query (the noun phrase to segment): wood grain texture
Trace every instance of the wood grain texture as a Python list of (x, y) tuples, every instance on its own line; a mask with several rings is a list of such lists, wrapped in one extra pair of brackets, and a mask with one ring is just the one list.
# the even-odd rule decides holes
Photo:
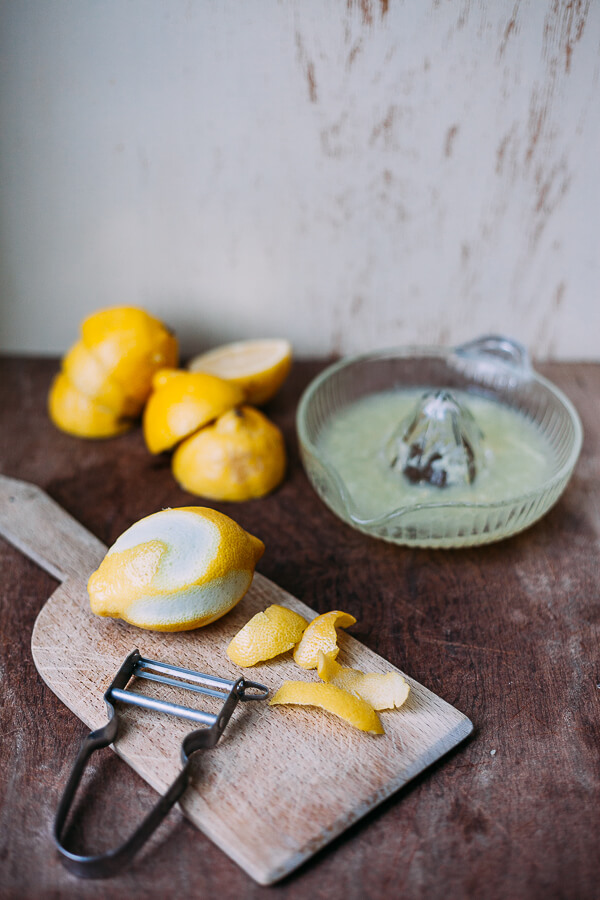
[[(290, 380), (266, 411), (284, 431), (290, 459), (286, 481), (274, 495), (245, 505), (215, 504), (267, 543), (259, 571), (320, 613), (342, 604), (359, 619), (353, 631), (359, 641), (463, 711), (476, 725), (475, 737), (351, 828), (289, 878), (270, 888), (260, 887), (177, 812), (164, 825), (133, 868), (107, 883), (80, 882), (68, 874), (57, 860), (50, 839), (51, 822), (77, 746), (88, 728), (42, 683), (31, 658), (30, 643), (34, 620), (57, 582), (8, 543), (0, 542), (0, 678), (0, 895), (3, 900), (45, 898), (52, 900), (187, 896), (233, 900), (323, 900), (339, 895), (352, 900), (387, 900), (398, 895), (409, 900), (512, 900), (516, 897), (596, 900), (600, 876), (596, 837), (600, 829), (600, 673), (597, 666), (600, 637), (600, 365), (545, 364), (540, 370), (570, 396), (581, 416), (586, 437), (573, 479), (556, 507), (530, 530), (498, 545), (447, 552), (396, 548), (361, 535), (337, 520), (312, 492), (299, 462), (294, 425), (295, 410), (300, 392), (325, 363), (295, 363)], [(162, 507), (188, 504), (193, 499), (175, 485), (166, 459), (148, 456), (139, 430), (109, 442), (82, 442), (55, 431), (45, 413), (46, 392), (57, 361), (7, 358), (0, 362), (0, 468), (3, 474), (35, 482), (104, 544), (110, 544), (133, 521)], [(82, 849), (110, 847), (124, 839), (157, 797), (154, 791), (112, 752), (98, 757), (82, 788), (82, 813), (75, 822)]]
[[(386, 737), (372, 737), (315, 710), (271, 710), (249, 704), (215, 750), (202, 755), (200, 771), (179, 804), (188, 817), (260, 884), (270, 884), (287, 875), (351, 825), (467, 737), (473, 726), (465, 716), (410, 678), (411, 693), (401, 712), (380, 713)], [(236, 609), (207, 628), (179, 634), (158, 634), (92, 615), (85, 585), (107, 549), (35, 486), (0, 476), (0, 534), (50, 571), (70, 573), (39, 613), (33, 630), (31, 648), (37, 670), (56, 695), (94, 731), (108, 721), (103, 696), (125, 657), (135, 648), (145, 657), (234, 680), (242, 673), (225, 655), (228, 642), (253, 615), (275, 602), (295, 610), (310, 621), (317, 613), (259, 574)], [(165, 792), (180, 771), (179, 750), (190, 724), (130, 707), (119, 713), (120, 732), (113, 749), (161, 794)], [(253, 667), (247, 676), (268, 685), (272, 696), (284, 679), (318, 680), (295, 665), (289, 652), (284, 659)], [(340, 663), (369, 672), (393, 671), (393, 667), (345, 633), (340, 638)], [(176, 702), (172, 689), (152, 685), (149, 694)], [(212, 701), (216, 713), (220, 703)]]

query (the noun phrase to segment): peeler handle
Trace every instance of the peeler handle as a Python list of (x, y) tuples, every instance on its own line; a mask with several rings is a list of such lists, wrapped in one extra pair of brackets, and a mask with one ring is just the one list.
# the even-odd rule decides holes
[(89, 734), (83, 741), (59, 805), (54, 822), (54, 841), (66, 867), (74, 874), (82, 878), (103, 878), (113, 876), (130, 861), (162, 821), (187, 788), (191, 777), (188, 770), (189, 766), (187, 762), (167, 791), (151, 810), (133, 834), (120, 847), (96, 856), (86, 856), (76, 854), (66, 848), (63, 839), (66, 821), (88, 760), (95, 751), (106, 747), (113, 742), (116, 736), (119, 721), (113, 716), (106, 726)]

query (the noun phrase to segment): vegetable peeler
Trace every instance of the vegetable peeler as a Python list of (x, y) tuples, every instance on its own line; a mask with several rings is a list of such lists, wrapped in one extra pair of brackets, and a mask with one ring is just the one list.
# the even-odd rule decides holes
[[(199, 750), (212, 748), (217, 744), (233, 712), (239, 701), (265, 700), (270, 692), (264, 685), (241, 678), (233, 681), (197, 672), (154, 660), (143, 658), (137, 648), (127, 656), (104, 695), (104, 699), (109, 716), (107, 724), (87, 735), (81, 746), (55, 816), (53, 834), (55, 843), (65, 865), (72, 873), (83, 878), (99, 878), (110, 877), (130, 862), (182, 795), (191, 781), (190, 764), (192, 755)], [(119, 848), (94, 856), (82, 856), (68, 850), (63, 842), (66, 821), (88, 760), (94, 751), (106, 747), (116, 740), (119, 722), (115, 706), (117, 702), (128, 704), (190, 720), (204, 726), (187, 734), (181, 745), (181, 756), (183, 767), (174, 781), (131, 836)], [(217, 714), (168, 702), (127, 689), (128, 682), (134, 677), (140, 678), (222, 699), (223, 705)]]

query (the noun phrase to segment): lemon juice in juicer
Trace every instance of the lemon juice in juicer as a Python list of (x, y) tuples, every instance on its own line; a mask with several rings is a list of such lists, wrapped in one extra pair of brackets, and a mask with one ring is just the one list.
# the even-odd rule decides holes
[[(395, 506), (441, 501), (493, 503), (511, 493), (518, 494), (535, 484), (543, 482), (549, 470), (548, 451), (544, 437), (521, 414), (493, 400), (461, 391), (401, 389), (368, 396), (339, 412), (320, 434), (320, 447), (324, 456), (335, 467), (357, 507), (370, 517), (380, 516)], [(453, 515), (450, 507), (445, 514)]]
[(582, 445), (582, 428), (576, 411), (566, 396), (532, 368), (526, 350), (513, 340), (497, 336), (486, 336), (455, 348), (411, 347), (377, 351), (343, 359), (326, 369), (308, 386), (300, 401), (297, 418), (300, 453), (310, 481), (322, 500), (348, 524), (375, 537), (403, 545), (438, 547), (472, 546), (499, 540), (526, 528), (543, 515), (558, 499), (570, 478)]

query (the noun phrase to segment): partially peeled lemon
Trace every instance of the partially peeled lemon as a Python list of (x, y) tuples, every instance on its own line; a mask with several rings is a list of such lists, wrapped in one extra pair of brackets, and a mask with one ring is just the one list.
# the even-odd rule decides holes
[(160, 511), (138, 521), (122, 534), (109, 550), (101, 564), (88, 580), (88, 591), (92, 612), (98, 615), (118, 618), (142, 628), (165, 632), (191, 630), (208, 624), (224, 615), (238, 603), (251, 585), (256, 564), (264, 552), (264, 543), (247, 532), (228, 516), (212, 509), (200, 507), (184, 507)]

